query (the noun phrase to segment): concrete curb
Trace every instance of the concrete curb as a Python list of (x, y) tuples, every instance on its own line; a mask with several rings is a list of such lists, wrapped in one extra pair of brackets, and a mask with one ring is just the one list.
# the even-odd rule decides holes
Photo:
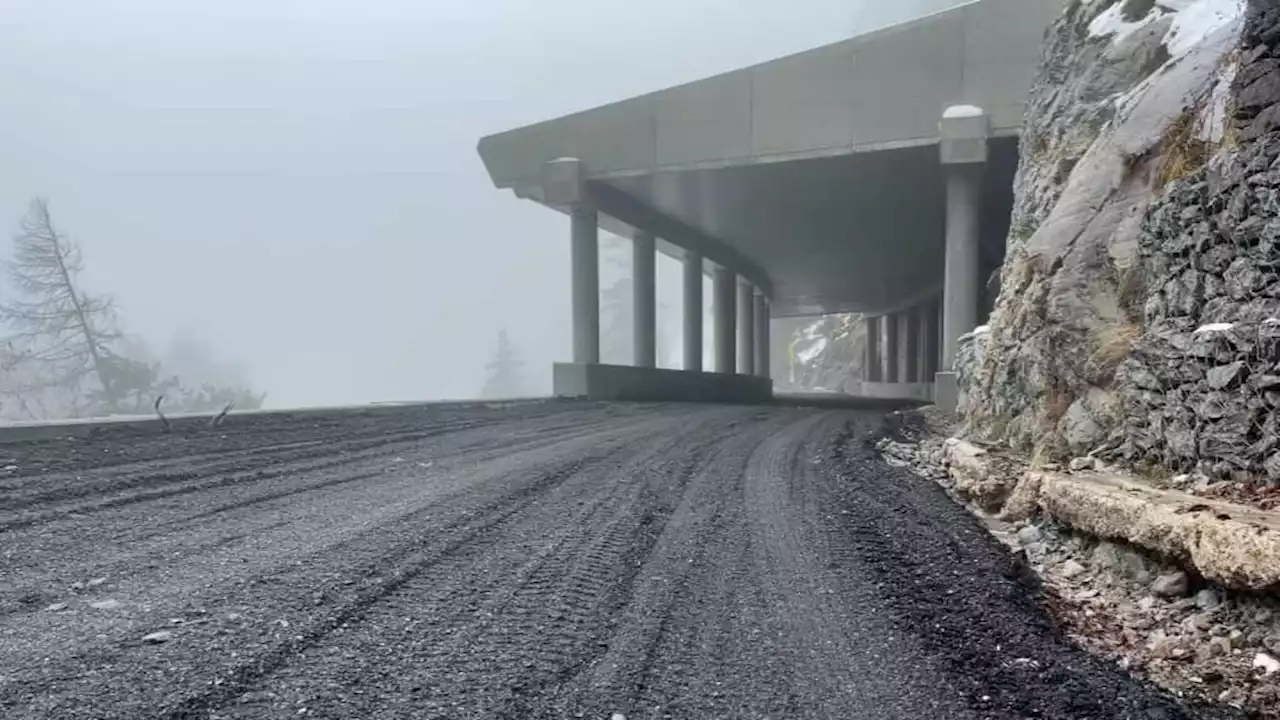
[[(122, 416), (45, 421), (0, 425), (0, 443), (26, 442), (71, 437), (82, 437), (109, 430), (144, 430), (159, 433), (163, 430), (163, 422), (154, 415), (141, 416)], [(232, 411), (226, 416), (223, 426), (234, 425), (238, 419), (263, 416), (294, 416), (301, 417), (325, 415), (387, 412), (409, 408), (428, 408), (444, 410), (497, 405), (522, 405), (551, 402), (551, 398), (522, 398), (509, 400), (417, 401), (374, 403), (361, 405), (307, 407), (278, 409)], [(200, 424), (206, 424), (218, 413), (179, 413), (166, 416), (175, 430), (188, 429)]]
[(1094, 472), (1072, 474), (1031, 469), (1009, 476), (994, 469), (992, 456), (984, 449), (953, 437), (944, 445), (944, 460), (958, 496), (974, 500), (1007, 520), (1026, 520), (1037, 512), (1078, 531), (1101, 538), (1124, 542), (1197, 572), (1205, 578), (1237, 590), (1260, 591), (1280, 589), (1280, 512), (1266, 512), (1244, 505), (1202, 498), (1182, 492), (1154, 488), (1122, 475)]

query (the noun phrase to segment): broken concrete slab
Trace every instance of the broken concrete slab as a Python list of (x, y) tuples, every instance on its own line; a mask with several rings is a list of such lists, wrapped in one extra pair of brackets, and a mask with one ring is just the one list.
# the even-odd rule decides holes
[(963, 441), (948, 445), (949, 470), (958, 490), (963, 485), (972, 498), (986, 501), (986, 510), (999, 494), (992, 488), (1006, 489), (1003, 505), (997, 508), (1003, 519), (1024, 520), (1039, 512), (1064, 525), (1096, 537), (1124, 542), (1196, 571), (1205, 578), (1241, 590), (1272, 590), (1280, 588), (1280, 513), (1261, 511), (1244, 505), (1208, 499), (1173, 490), (1157, 489), (1132, 478), (1114, 474), (1093, 473), (1073, 474), (1040, 470), (1026, 471), (1013, 488), (1005, 477), (976, 477), (982, 468), (992, 465), (985, 453), (977, 454)]
[(943, 460), (953, 482), (952, 490), (967, 502), (971, 502), (987, 512), (995, 513), (1004, 505), (1017, 485), (1019, 477), (1005, 473), (993, 464), (993, 457), (984, 449), (972, 443), (952, 437), (944, 445)]

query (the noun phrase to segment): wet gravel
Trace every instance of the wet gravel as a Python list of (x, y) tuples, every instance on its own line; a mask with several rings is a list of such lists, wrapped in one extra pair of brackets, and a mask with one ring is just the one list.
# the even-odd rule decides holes
[(1039, 607), (1034, 583), (975, 521), (930, 482), (884, 464), (868, 443), (882, 430), (882, 413), (843, 410), (544, 402), (486, 406), (390, 407), (356, 413), (238, 416), (217, 430), (193, 426), (168, 435), (119, 429), (91, 437), (0, 446), (0, 541), (0, 718), (610, 718), (1060, 718), (1183, 718), (1232, 716), (1188, 707), (1063, 641)]

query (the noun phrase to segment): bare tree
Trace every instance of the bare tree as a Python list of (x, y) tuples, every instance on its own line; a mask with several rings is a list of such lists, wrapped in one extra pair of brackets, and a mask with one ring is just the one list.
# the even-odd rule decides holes
[(14, 240), (14, 255), (7, 267), (9, 278), (16, 295), (0, 305), (0, 323), (13, 333), (8, 340), (19, 349), (21, 361), (37, 365), (43, 370), (41, 382), (60, 388), (84, 389), (86, 379), (96, 379), (107, 411), (117, 411), (118, 403), (111, 380), (109, 344), (119, 337), (112, 300), (106, 295), (90, 296), (79, 285), (84, 263), (78, 246), (54, 226), (46, 199), (33, 200)]

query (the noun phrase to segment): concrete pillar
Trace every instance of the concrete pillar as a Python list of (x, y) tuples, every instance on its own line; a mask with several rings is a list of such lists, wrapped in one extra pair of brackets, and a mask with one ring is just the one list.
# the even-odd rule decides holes
[(941, 301), (939, 297), (933, 297), (926, 304), (924, 320), (924, 337), (925, 377), (930, 378), (940, 370), (941, 338)]
[(754, 289), (747, 281), (740, 279), (737, 285), (737, 373), (745, 375), (755, 375), (755, 312)]
[(916, 383), (924, 381), (922, 362), (923, 358), (922, 345), (923, 335), (922, 330), (924, 314), (926, 310), (926, 305), (922, 303), (905, 310), (907, 323), (904, 358), (906, 366), (905, 371), (905, 382)]
[(883, 382), (883, 367), (881, 361), (881, 318), (877, 316), (865, 316), (864, 321), (866, 328), (866, 351), (864, 375), (867, 382)]
[(979, 237), (983, 170), (988, 157), (987, 140), (989, 125), (987, 117), (979, 107), (958, 106), (947, 109), (940, 124), (941, 156), (946, 186), (945, 269), (944, 275), (942, 371), (951, 371), (959, 337), (976, 327), (981, 282), (979, 276)]
[(699, 253), (686, 251), (683, 262), (683, 367), (685, 371), (701, 372), (703, 367), (703, 258)]
[(900, 349), (900, 326), (898, 313), (891, 313), (882, 317), (884, 329), (884, 356), (885, 382), (892, 383), (897, 383), (901, 381)]
[(598, 222), (596, 210), (588, 205), (583, 204), (574, 207), (571, 214), (572, 256), (573, 359), (576, 364), (598, 364), (600, 357)]
[(735, 352), (736, 308), (735, 282), (735, 273), (718, 265), (713, 274), (714, 355), (715, 369), (717, 373), (732, 374), (736, 373)]
[(945, 265), (942, 304), (942, 332), (941, 367), (935, 381), (935, 404), (946, 410), (953, 410), (958, 403), (959, 389), (953, 367), (959, 338), (976, 327), (981, 284), (979, 276), (979, 239), (983, 170), (988, 158), (989, 119), (982, 109), (974, 106), (953, 106), (945, 111), (940, 124), (940, 158), (945, 175), (946, 191)]
[(656, 266), (655, 243), (653, 236), (647, 233), (637, 232), (633, 238), (633, 333), (634, 363), (636, 367), (651, 368), (656, 366)]
[(754, 306), (753, 315), (755, 323), (754, 342), (754, 369), (757, 376), (766, 378), (770, 377), (770, 356), (771, 352), (770, 337), (770, 319), (767, 301), (763, 294), (755, 293), (753, 299)]
[(979, 294), (978, 262), (979, 258), (979, 218), (981, 195), (981, 181), (980, 166), (959, 165), (948, 168), (946, 182), (947, 190), (944, 310), (943, 317), (943, 369), (950, 372), (954, 361), (959, 337), (973, 330), (977, 325)]

